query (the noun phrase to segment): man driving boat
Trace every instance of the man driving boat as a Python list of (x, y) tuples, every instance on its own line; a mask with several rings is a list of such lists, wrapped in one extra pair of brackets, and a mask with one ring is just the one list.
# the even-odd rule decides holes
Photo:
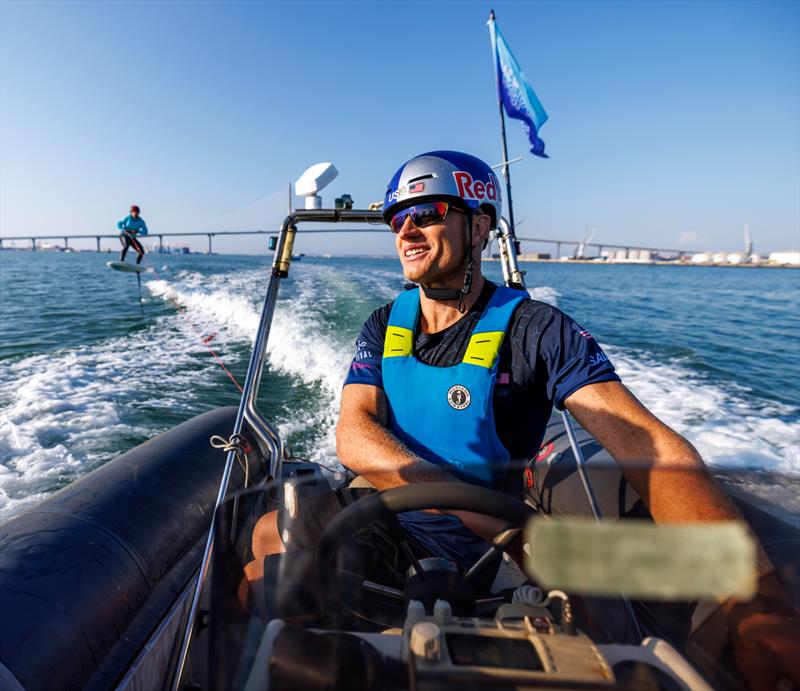
[[(553, 406), (567, 409), (612, 455), (657, 522), (688, 522), (738, 519), (739, 513), (706, 471), (694, 446), (651, 414), (623, 384), (606, 355), (588, 332), (555, 307), (530, 299), (527, 293), (492, 284), (481, 274), (481, 251), (502, 214), (499, 182), (489, 166), (473, 156), (453, 151), (436, 151), (417, 156), (401, 166), (389, 183), (382, 214), (394, 233), (396, 249), (406, 278), (420, 287), (402, 292), (392, 303), (375, 311), (364, 324), (343, 390), (337, 433), (337, 452), (342, 463), (378, 490), (423, 482), (469, 482), (519, 495), (522, 481), (512, 461), (536, 456)], [(465, 568), (487, 550), (486, 542), (505, 527), (501, 520), (465, 511), (411, 513), (398, 516), (411, 544), (421, 555), (446, 557)], [(345, 488), (308, 498), (298, 509), (291, 538), (311, 545), (337, 512), (370, 490)], [(292, 547), (283, 543), (285, 511), (263, 515), (255, 528), (252, 547), (255, 559), (245, 570), (251, 582), (261, 578), (263, 558)], [(760, 573), (770, 571), (768, 558), (760, 553)]]

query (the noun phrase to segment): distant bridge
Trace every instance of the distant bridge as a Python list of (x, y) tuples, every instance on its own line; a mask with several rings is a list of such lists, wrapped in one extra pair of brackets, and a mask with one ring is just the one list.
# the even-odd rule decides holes
[[(63, 240), (64, 244), (60, 249), (68, 249), (70, 240), (87, 240), (95, 239), (97, 252), (101, 252), (101, 239), (119, 239), (120, 233), (115, 234), (67, 234), (32, 236), (0, 236), (0, 250), (5, 249), (4, 242), (13, 241), (29, 242), (31, 250), (42, 249), (37, 246), (37, 242), (48, 240)], [(207, 237), (209, 254), (213, 251), (212, 238), (219, 236), (256, 235), (278, 235), (281, 229), (269, 230), (237, 230), (153, 233), (143, 236), (138, 236), (139, 239), (159, 238), (159, 251), (163, 251), (164, 238), (181, 237)], [(383, 225), (377, 228), (298, 229), (298, 233), (356, 232), (388, 232)]]
[[(625, 250), (627, 258), (631, 251), (647, 251), (653, 253), (679, 256), (686, 253), (684, 250), (648, 247), (629, 244), (625, 245), (593, 242), (581, 243), (581, 241), (544, 238), (518, 237), (517, 241), (556, 245), (556, 259), (561, 258), (561, 245), (577, 247), (582, 244), (586, 247), (597, 247), (597, 255), (601, 255), (604, 249)], [(280, 229), (270, 230), (257, 229), (259, 230), (237, 230), (152, 233), (143, 238), (158, 238), (158, 251), (163, 251), (164, 238), (193, 237), (206, 237), (209, 255), (213, 250), (213, 238), (218, 237), (250, 235), (277, 235)], [(62, 249), (69, 249), (69, 240), (96, 240), (96, 251), (101, 252), (101, 239), (117, 239), (120, 234), (65, 234), (38, 236), (0, 236), (0, 250), (5, 249), (4, 242), (13, 241), (29, 242), (31, 250), (37, 250), (37, 242), (48, 240), (63, 241)], [(299, 229), (298, 233), (339, 233), (348, 232), (355, 233), (376, 232), (387, 233), (386, 226), (380, 226), (365, 228), (349, 228)]]

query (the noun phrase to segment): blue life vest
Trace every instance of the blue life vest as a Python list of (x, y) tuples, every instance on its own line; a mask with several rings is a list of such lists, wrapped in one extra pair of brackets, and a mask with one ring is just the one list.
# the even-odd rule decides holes
[(393, 434), (413, 452), (467, 482), (488, 486), (497, 485), (504, 478), (510, 455), (498, 437), (494, 418), (493, 399), (500, 349), (514, 311), (518, 305), (529, 297), (525, 292), (498, 286), (473, 331), (462, 361), (451, 368), (425, 365), (414, 356), (414, 338), (420, 314), (419, 288), (399, 294), (393, 305), (387, 326), (382, 363), (383, 386), (388, 402), (389, 426)]

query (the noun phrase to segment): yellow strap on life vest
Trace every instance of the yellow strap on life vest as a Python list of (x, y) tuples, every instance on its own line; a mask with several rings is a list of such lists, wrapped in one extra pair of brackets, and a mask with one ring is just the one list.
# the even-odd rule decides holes
[(497, 360), (505, 332), (501, 331), (476, 333), (471, 336), (469, 344), (464, 355), (463, 362), (489, 368), (491, 368)]
[(396, 326), (388, 325), (384, 342), (384, 347), (383, 358), (413, 355), (413, 334), (412, 330)]

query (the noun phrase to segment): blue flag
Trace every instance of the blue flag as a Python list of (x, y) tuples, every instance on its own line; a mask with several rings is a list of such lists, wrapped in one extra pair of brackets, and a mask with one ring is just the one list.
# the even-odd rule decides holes
[(497, 75), (498, 97), (502, 102), (509, 117), (522, 120), (525, 124), (526, 132), (532, 147), (530, 152), (544, 159), (548, 157), (544, 152), (545, 143), (538, 137), (538, 131), (547, 120), (548, 116), (526, 78), (494, 20), (489, 21), (493, 51), (495, 56)]

